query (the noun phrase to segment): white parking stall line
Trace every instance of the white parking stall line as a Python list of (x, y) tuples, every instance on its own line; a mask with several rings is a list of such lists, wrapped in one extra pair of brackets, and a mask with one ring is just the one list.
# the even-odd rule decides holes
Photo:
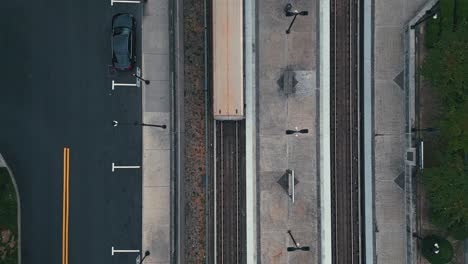
[(135, 87), (139, 87), (139, 82), (137, 79), (136, 83), (116, 83), (113, 79), (112, 82), (112, 90), (116, 89), (115, 88), (115, 87), (120, 86)]
[(112, 247), (111, 251), (112, 249), (111, 255), (114, 256), (116, 252), (117, 253), (138, 253), (141, 251), (139, 250), (120, 250), (114, 249), (113, 245)]
[(117, 169), (139, 169), (142, 167), (140, 166), (118, 166), (114, 164), (116, 163), (112, 163), (112, 172), (113, 172)]
[(142, 1), (136, 0), (111, 0), (111, 5), (112, 7), (114, 3), (125, 3), (138, 4)]

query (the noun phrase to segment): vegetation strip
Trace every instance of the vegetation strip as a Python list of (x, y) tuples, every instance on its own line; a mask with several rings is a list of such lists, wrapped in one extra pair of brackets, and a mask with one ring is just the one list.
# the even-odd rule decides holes
[(2, 166), (0, 169), (0, 242), (0, 262), (6, 264), (17, 264), (18, 262), (18, 213), (18, 208), (16, 192), (7, 168)]
[(429, 80), (432, 88), (440, 100), (440, 117), (432, 131), (437, 132), (437, 139), (435, 151), (427, 154), (434, 158), (432, 164), (428, 164), (423, 172), (424, 184), (430, 203), (430, 211), (431, 221), (441, 228), (448, 231), (455, 239), (461, 240), (468, 237), (468, 108), (468, 0), (440, 0), (439, 5), (439, 10), (435, 19), (429, 19), (426, 24), (426, 45), (428, 52), (421, 70), (424, 77)]

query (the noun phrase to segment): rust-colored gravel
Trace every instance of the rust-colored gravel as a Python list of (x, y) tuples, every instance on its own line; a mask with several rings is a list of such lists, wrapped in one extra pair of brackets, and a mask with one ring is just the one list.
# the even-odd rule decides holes
[(205, 193), (204, 189), (205, 165), (205, 138), (204, 95), (204, 38), (203, 17), (204, 11), (203, 1), (184, 0), (183, 9), (185, 66), (184, 67), (185, 96), (184, 100), (185, 108), (185, 142), (186, 146), (185, 163), (185, 182), (186, 212), (185, 216), (186, 224), (186, 237), (185, 241), (186, 263), (204, 263), (205, 255)]

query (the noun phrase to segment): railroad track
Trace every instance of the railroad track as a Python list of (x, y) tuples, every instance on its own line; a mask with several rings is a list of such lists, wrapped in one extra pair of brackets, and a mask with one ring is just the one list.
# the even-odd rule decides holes
[(244, 151), (245, 139), (245, 121), (216, 121), (214, 132), (215, 145), (214, 150), (215, 155), (214, 158), (214, 187), (215, 202), (214, 209), (214, 225), (215, 257), (216, 263), (236, 264), (240, 263), (244, 263), (245, 253), (245, 213), (245, 155)]
[(362, 243), (361, 238), (361, 225), (360, 162), (360, 122), (359, 61), (359, 0), (331, 0), (331, 94), (331, 156), (332, 194), (332, 221), (333, 264), (355, 264), (362, 263), (361, 252)]

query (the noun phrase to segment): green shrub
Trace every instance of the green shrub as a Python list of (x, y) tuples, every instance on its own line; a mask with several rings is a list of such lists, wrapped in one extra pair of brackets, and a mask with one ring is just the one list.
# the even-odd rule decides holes
[(460, 223), (452, 225), (449, 229), (449, 232), (451, 236), (457, 240), (466, 240), (464, 239), (468, 237), (468, 225), (465, 223)]
[(435, 264), (443, 264), (447, 263), (451, 261), (453, 257), (453, 248), (450, 243), (450, 242), (443, 238), (433, 235), (424, 238), (422, 242), (422, 254), (430, 263)]
[(18, 240), (17, 233), (17, 206), (16, 193), (10, 177), (6, 168), (1, 167), (0, 170), (0, 233), (4, 233), (8, 234), (9, 239), (6, 243), (0, 242), (0, 263), (5, 264), (12, 264), (18, 262), (17, 253), (17, 244)]
[(437, 14), (437, 18), (436, 19), (432, 18), (427, 19), (425, 25), (425, 30), (424, 34), (425, 34), (424, 38), (425, 42), (425, 47), (429, 49), (434, 48), (440, 37), (442, 26), (441, 21), (440, 14)]
[(468, 175), (464, 158), (468, 150), (468, 17), (468, 0), (440, 0), (439, 21), (429, 20), (427, 26), (429, 41), (426, 45), (429, 49), (421, 70), (424, 77), (429, 80), (431, 85), (439, 99), (442, 106), (441, 118), (438, 122), (440, 147), (432, 156), (437, 157), (436, 167), (426, 168), (423, 172), (423, 179), (431, 208), (431, 221), (448, 231), (459, 239), (468, 238), (468, 194)]

